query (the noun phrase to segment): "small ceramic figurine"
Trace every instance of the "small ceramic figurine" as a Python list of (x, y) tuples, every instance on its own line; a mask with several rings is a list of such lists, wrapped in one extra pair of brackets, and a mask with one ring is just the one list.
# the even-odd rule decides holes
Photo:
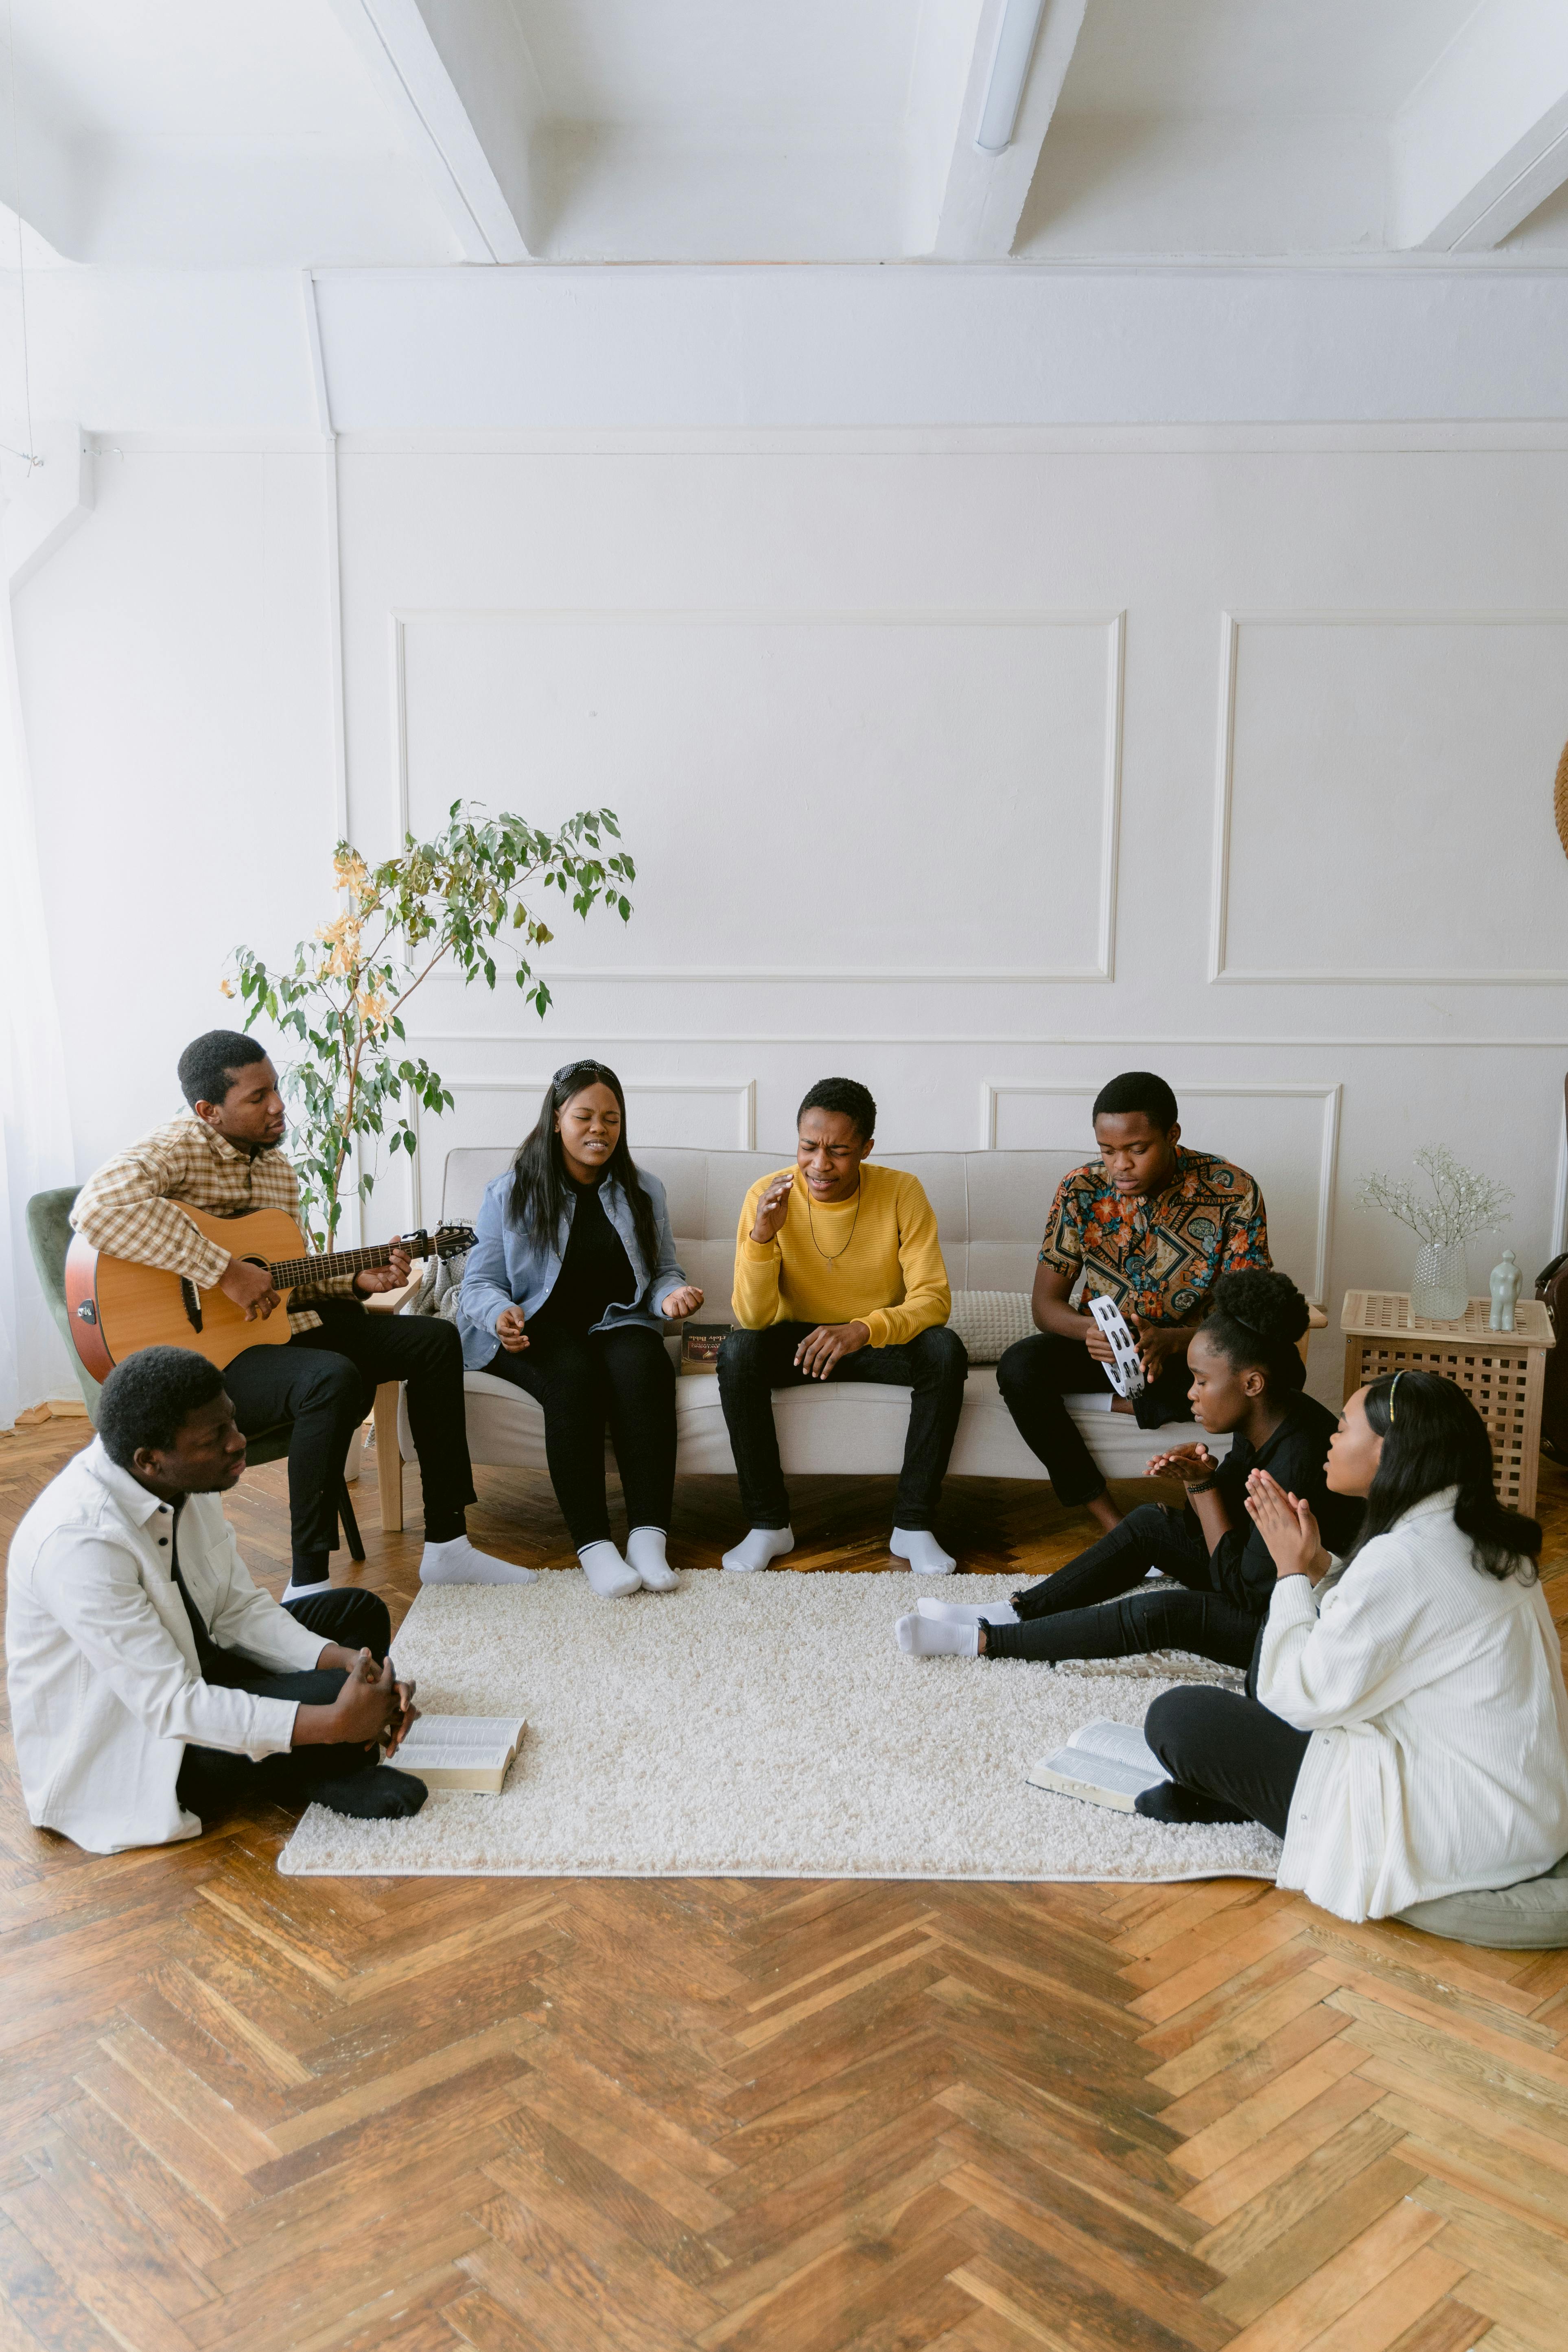
[(1511, 1333), (1515, 1330), (1515, 1308), (1522, 1284), (1513, 1251), (1506, 1250), (1500, 1263), (1493, 1268), (1489, 1280), (1491, 1306), (1488, 1327), (1494, 1331)]

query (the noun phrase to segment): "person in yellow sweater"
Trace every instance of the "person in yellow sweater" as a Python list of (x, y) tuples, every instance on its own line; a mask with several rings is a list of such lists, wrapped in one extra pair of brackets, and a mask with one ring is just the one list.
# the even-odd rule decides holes
[(718, 1365), (719, 1386), (750, 1533), (722, 1558), (725, 1570), (759, 1570), (795, 1548), (772, 1404), (772, 1391), (816, 1380), (864, 1381), (911, 1388), (910, 1415), (889, 1549), (919, 1573), (952, 1573), (957, 1562), (938, 1543), (932, 1523), (963, 1403), (968, 1360), (963, 1343), (946, 1326), (952, 1300), (934, 1213), (917, 1178), (870, 1163), (877, 1107), (868, 1090), (857, 1081), (835, 1076), (812, 1087), (799, 1108), (796, 1164), (759, 1180), (746, 1197), (738, 1228), (732, 1327), (722, 1340)]

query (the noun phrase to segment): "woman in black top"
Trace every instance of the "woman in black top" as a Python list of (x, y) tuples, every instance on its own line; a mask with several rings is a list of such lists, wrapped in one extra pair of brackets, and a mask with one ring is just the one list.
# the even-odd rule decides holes
[[(467, 1369), (509, 1381), (530, 1392), (542, 1408), (549, 1472), (588, 1582), (602, 1598), (677, 1588), (666, 1554), (676, 1460), (675, 1372), (665, 1339), (703, 1299), (677, 1262), (663, 1186), (633, 1161), (626, 1141), (624, 1092), (615, 1072), (595, 1060), (558, 1070), (511, 1170), (488, 1188), (465, 1270), (458, 1316)], [(605, 1477), (606, 1427), (620, 1471), (629, 1530), (625, 1557), (610, 1538)]]
[[(1229, 1454), (1220, 1463), (1198, 1442), (1152, 1459), (1150, 1473), (1178, 1477), (1187, 1492), (1184, 1507), (1140, 1506), (1086, 1552), (1014, 1600), (1012, 1608), (927, 1601), (898, 1623), (900, 1647), (915, 1654), (954, 1654), (1060, 1661), (1125, 1656), (1154, 1649), (1193, 1652), (1231, 1666), (1248, 1667), (1276, 1583), (1275, 1563), (1245, 1507), (1247, 1475), (1261, 1467), (1283, 1487), (1309, 1500), (1332, 1549), (1341, 1552), (1353, 1540), (1362, 1505), (1327, 1491), (1324, 1467), (1337, 1417), (1302, 1390), (1306, 1370), (1295, 1342), (1309, 1329), (1308, 1303), (1288, 1276), (1259, 1269), (1226, 1276), (1216, 1286), (1214, 1307), (1188, 1347), (1189, 1402), (1205, 1431), (1233, 1437)], [(1146, 1584), (1152, 1567), (1173, 1582)]]

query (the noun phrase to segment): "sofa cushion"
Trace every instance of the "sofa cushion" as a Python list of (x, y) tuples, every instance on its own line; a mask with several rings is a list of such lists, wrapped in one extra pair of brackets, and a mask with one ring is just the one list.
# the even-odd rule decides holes
[(1568, 1855), (1547, 1873), (1501, 1889), (1458, 1894), (1418, 1903), (1394, 1916), (1399, 1922), (1445, 1938), (1499, 1949), (1568, 1948)]
[(949, 1326), (963, 1341), (972, 1365), (994, 1365), (1012, 1344), (1031, 1335), (1035, 1328), (1029, 1298), (1024, 1293), (1000, 1290), (959, 1290), (952, 1293)]

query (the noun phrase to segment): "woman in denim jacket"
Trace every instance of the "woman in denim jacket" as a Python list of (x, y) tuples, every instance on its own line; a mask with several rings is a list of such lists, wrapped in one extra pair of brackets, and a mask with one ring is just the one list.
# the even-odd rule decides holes
[[(511, 1169), (487, 1188), (457, 1308), (466, 1369), (508, 1379), (534, 1396), (543, 1410), (550, 1475), (588, 1581), (601, 1598), (676, 1589), (666, 1556), (676, 1455), (675, 1374), (664, 1334), (703, 1302), (676, 1260), (663, 1186), (636, 1167), (626, 1144), (624, 1089), (613, 1070), (592, 1059), (565, 1066), (551, 1080), (536, 1126), (521, 1146)], [(610, 1538), (604, 1463), (606, 1424), (620, 1469), (630, 1531), (625, 1559)]]

